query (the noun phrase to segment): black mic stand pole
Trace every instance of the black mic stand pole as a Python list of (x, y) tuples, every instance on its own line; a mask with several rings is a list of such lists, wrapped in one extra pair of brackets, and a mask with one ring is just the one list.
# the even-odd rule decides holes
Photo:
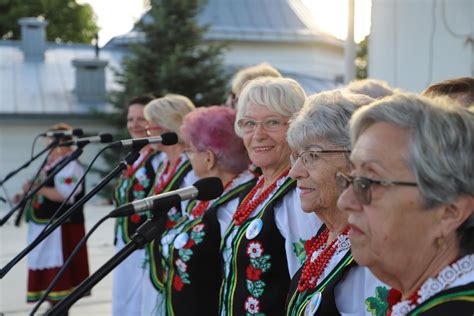
[[(88, 278), (81, 283), (74, 291), (65, 298), (51, 308), (45, 315), (59, 315), (68, 311), (73, 304), (87, 293), (110, 272), (123, 261), (132, 253), (137, 249), (141, 249), (148, 243), (159, 236), (159, 234), (162, 230), (160, 226), (157, 223), (159, 216), (153, 216), (152, 218), (147, 220), (139, 227), (129, 243), (127, 243), (124, 247)], [(178, 195), (174, 195), (167, 198), (162, 201), (157, 200), (153, 202), (153, 210), (159, 209), (160, 213), (166, 212), (170, 208), (179, 203), (181, 199)]]
[(54, 231), (57, 227), (64, 223), (75, 211), (89, 200), (108, 183), (120, 173), (127, 168), (128, 165), (133, 163), (139, 156), (139, 151), (132, 151), (127, 155), (123, 161), (103, 178), (100, 183), (95, 186), (91, 191), (73, 205), (66, 211), (29, 245), (0, 270), (0, 279), (2, 279), (11, 268), (25, 256), (42, 241)]
[(25, 196), (23, 198), (21, 202), (19, 203), (4, 216), (0, 221), (0, 227), (14, 214), (14, 212), (23, 207), (26, 202), (31, 198), (49, 181), (54, 178), (54, 176), (60, 172), (64, 167), (72, 161), (78, 158), (82, 153), (82, 148), (79, 148), (76, 150), (59, 164), (53, 168), (53, 170), (45, 179), (41, 184), (37, 186)]
[(20, 171), (25, 168), (29, 166), (31, 162), (35, 160), (45, 152), (59, 145), (59, 138), (55, 138), (51, 143), (40, 152), (34, 156), (28, 161), (23, 164), (23, 165), (6, 175), (4, 179), (0, 181), (0, 186), (2, 185), (8, 180)]

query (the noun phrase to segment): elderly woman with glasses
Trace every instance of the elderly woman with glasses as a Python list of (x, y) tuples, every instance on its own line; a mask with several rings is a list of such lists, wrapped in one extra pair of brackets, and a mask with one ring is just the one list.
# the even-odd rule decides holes
[(239, 202), (239, 198), (242, 192), (252, 187), (255, 183), (255, 176), (248, 170), (249, 159), (242, 140), (236, 135), (233, 126), (235, 119), (235, 110), (225, 107), (214, 106), (207, 108), (200, 108), (185, 116), (181, 129), (181, 135), (189, 147), (186, 151), (196, 176), (200, 178), (211, 177), (218, 177), (224, 185), (224, 191), (220, 197), (211, 201), (201, 201), (193, 200), (188, 202), (185, 216), (174, 226), (165, 232), (161, 241), (161, 257), (164, 273), (164, 311), (160, 314), (167, 315), (217, 315), (219, 292), (222, 279), (221, 255), (219, 249), (222, 236), (230, 222)]
[(383, 310), (377, 309), (380, 305), (376, 305), (376, 293), (387, 293), (388, 291), (367, 269), (359, 267), (353, 260), (347, 235), (349, 228), (346, 214), (337, 207), (338, 192), (336, 172), (349, 172), (350, 168), (348, 157), (350, 150), (350, 140), (347, 124), (353, 112), (360, 106), (370, 103), (373, 99), (362, 95), (334, 90), (315, 95), (309, 98), (296, 118), (291, 122), (288, 133), (288, 141), (293, 151), (291, 156), (292, 166), (289, 176), (296, 180), (300, 193), (301, 206), (304, 212), (314, 214), (324, 224), (305, 245), (306, 259), (304, 265), (293, 277), (288, 295), (286, 315), (362, 315), (383, 314)]
[[(113, 275), (112, 302), (112, 315), (133, 315), (140, 312), (141, 300), (141, 292), (134, 290), (140, 287), (144, 278), (141, 266), (145, 256), (144, 250), (136, 250), (114, 270)], [(139, 158), (121, 175), (115, 185), (113, 198), (115, 206), (120, 206), (146, 197), (152, 188), (155, 176), (156, 164), (155, 162), (157, 155), (156, 151), (149, 145), (141, 148)], [(144, 108), (152, 99), (147, 96), (142, 96), (131, 99), (128, 103), (127, 110), (127, 130), (132, 138), (141, 138), (146, 137), (146, 130), (147, 122), (144, 116)], [(145, 221), (137, 215), (133, 216), (118, 218), (116, 222), (115, 237), (116, 248), (118, 252), (128, 243), (138, 227)]]
[(355, 260), (361, 265), (366, 266), (381, 280), (392, 287), (388, 295), (389, 315), (472, 315), (474, 308), (474, 170), (473, 166), (474, 140), (474, 116), (466, 109), (447, 100), (432, 100), (410, 94), (396, 94), (358, 110), (351, 120), (350, 130), (353, 149), (350, 157), (352, 168), (350, 176), (342, 173), (338, 176), (342, 187), (347, 187), (338, 200), (339, 207), (347, 213), (350, 230), (349, 235)]
[[(192, 171), (192, 167), (184, 152), (186, 146), (180, 134), (180, 130), (185, 116), (195, 110), (195, 106), (189, 98), (181, 95), (171, 94), (155, 99), (146, 105), (144, 111), (145, 118), (148, 122), (147, 129), (148, 136), (158, 136), (166, 132), (175, 132), (178, 136), (178, 144), (167, 146), (159, 144), (153, 146), (163, 154), (158, 164), (154, 181), (153, 188), (148, 195), (154, 195), (171, 191), (192, 185), (197, 179)], [(160, 258), (160, 242), (152, 241), (147, 248), (148, 269), (146, 269), (149, 276), (143, 285), (142, 296), (142, 315), (150, 315), (154, 314), (159, 310), (162, 303), (163, 281), (163, 268)], [(170, 209), (163, 213), (154, 214), (160, 216), (167, 228), (171, 228), (182, 218), (184, 210), (179, 206)]]
[(220, 315), (248, 315), (252, 314), (283, 315), (284, 303), (291, 278), (301, 265), (298, 255), (304, 241), (309, 238), (314, 230), (319, 228), (320, 222), (315, 218), (301, 212), (295, 182), (287, 176), (290, 166), (290, 151), (286, 138), (289, 118), (302, 108), (306, 97), (301, 87), (293, 80), (285, 78), (274, 78), (262, 77), (249, 82), (242, 91), (237, 108), (236, 133), (242, 137), (251, 161), (262, 170), (262, 174), (250, 192), (244, 196), (242, 201), (233, 215), (233, 219), (225, 233), (221, 245), (221, 249), (224, 262), (224, 278), (220, 294)]

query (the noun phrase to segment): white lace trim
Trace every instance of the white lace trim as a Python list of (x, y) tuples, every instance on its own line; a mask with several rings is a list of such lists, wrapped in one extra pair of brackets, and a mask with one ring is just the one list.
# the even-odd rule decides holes
[[(421, 304), (438, 293), (452, 287), (454, 283), (468, 274), (469, 272), (474, 271), (474, 255), (471, 254), (464, 257), (449, 266), (445, 267), (438, 275), (436, 278), (430, 278), (423, 284), (418, 292), (419, 297), (417, 301), (417, 305)], [(416, 305), (407, 300), (405, 300), (393, 306), (392, 311), (392, 316), (404, 316), (417, 307)]]

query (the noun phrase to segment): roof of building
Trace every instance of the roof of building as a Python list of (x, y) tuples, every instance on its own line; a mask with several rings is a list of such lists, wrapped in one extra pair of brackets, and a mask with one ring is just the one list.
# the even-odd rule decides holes
[[(94, 58), (94, 47), (90, 45), (76, 44), (60, 44), (48, 43), (44, 62), (26, 62), (19, 41), (9, 41), (5, 40), (0, 42), (0, 112), (6, 114), (59, 114), (63, 113), (80, 114), (90, 114), (92, 108), (104, 110), (108, 105), (104, 102), (97, 103), (91, 102), (82, 102), (78, 101), (73, 91), (75, 83), (75, 70), (72, 64), (72, 60), (78, 58)], [(119, 67), (123, 52), (119, 50), (102, 50), (99, 57), (110, 62), (106, 68), (106, 90), (114, 90), (119, 88), (114, 80), (112, 67)]]
[[(209, 27), (204, 37), (207, 40), (273, 42), (320, 42), (341, 47), (343, 42), (331, 35), (321, 32), (315, 24), (313, 16), (300, 0), (208, 0), (206, 6), (197, 16), (198, 25)], [(125, 46), (140, 40), (142, 36), (136, 27), (131, 31), (121, 36), (114, 37), (105, 46)], [(150, 23), (152, 18), (149, 14), (145, 14), (141, 20), (145, 23)]]

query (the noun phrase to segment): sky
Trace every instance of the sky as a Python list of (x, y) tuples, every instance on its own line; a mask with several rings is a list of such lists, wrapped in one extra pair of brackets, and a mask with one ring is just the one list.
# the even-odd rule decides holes
[[(81, 3), (89, 3), (93, 8), (97, 16), (97, 22), (101, 30), (99, 34), (99, 45), (103, 46), (114, 36), (120, 35), (129, 32), (134, 24), (147, 9), (147, 0), (77, 0)], [(348, 0), (302, 0), (312, 13), (319, 28), (323, 31), (332, 34), (341, 39), (345, 39), (347, 32), (347, 4)], [(357, 43), (364, 38), (370, 31), (370, 12), (371, 0), (355, 0), (356, 4), (355, 13), (355, 39)]]

